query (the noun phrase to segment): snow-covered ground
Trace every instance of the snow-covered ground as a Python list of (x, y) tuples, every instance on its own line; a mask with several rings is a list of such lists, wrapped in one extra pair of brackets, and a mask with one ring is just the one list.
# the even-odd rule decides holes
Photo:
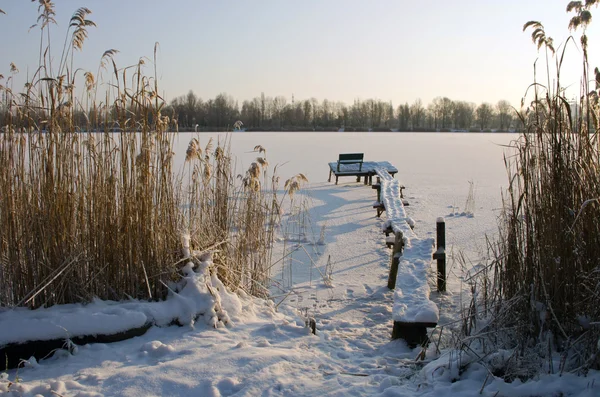
[[(418, 360), (422, 349), (411, 349), (401, 340), (391, 341), (393, 292), (386, 290), (390, 252), (380, 231), (386, 215), (376, 219), (373, 207), (376, 192), (351, 178), (341, 178), (338, 186), (327, 182), (327, 163), (343, 152), (365, 152), (365, 160), (388, 160), (400, 170), (397, 176), (406, 186), (406, 215), (414, 221), (416, 235), (424, 239), (435, 237), (435, 221), (440, 215), (446, 218), (448, 253), (463, 253), (474, 266), (484, 257), (485, 234), (495, 234), (501, 188), (507, 181), (502, 160), (503, 148), (515, 135), (485, 134), (451, 134), (241, 133), (231, 135), (233, 153), (238, 154), (242, 171), (257, 154), (249, 153), (256, 144), (267, 148), (269, 163), (278, 165), (283, 179), (302, 171), (312, 184), (293, 200), (306, 206), (305, 216), (288, 217), (280, 232), (290, 234), (290, 240), (277, 242), (277, 253), (292, 253), (273, 269), (272, 301), (266, 301), (231, 295), (205, 273), (208, 262), (194, 271), (188, 270), (185, 286), (181, 286), (180, 304), (155, 310), (130, 302), (121, 307), (99, 302), (92, 313), (79, 306), (47, 310), (55, 328), (77, 327), (67, 313), (83, 313), (86, 322), (118, 327), (119, 322), (144, 323), (144, 319), (128, 315), (128, 309), (159, 320), (166, 313), (178, 310), (183, 327), (153, 327), (143, 336), (111, 344), (94, 344), (79, 347), (73, 354), (60, 353), (38, 363), (32, 360), (18, 370), (5, 371), (0, 380), (0, 394), (32, 396), (377, 396), (548, 396), (559, 395), (600, 396), (600, 374), (593, 372), (586, 378), (569, 375), (544, 375), (533, 381), (506, 383), (490, 375), (484, 367), (474, 364), (460, 374), (456, 353), (446, 349), (440, 353), (431, 345), (424, 360)], [(444, 297), (431, 293), (440, 310), (440, 324), (454, 320), (459, 306), (462, 271), (450, 255), (448, 292)], [(0, 339), (45, 331), (41, 322), (25, 323), (19, 312), (0, 312)], [(305, 326), (305, 316), (316, 319), (316, 336)], [(208, 313), (193, 323), (190, 313), (201, 309)], [(214, 295), (204, 287), (207, 283), (220, 292)], [(201, 144), (206, 144), (210, 135), (200, 134)], [(181, 137), (184, 152), (188, 139)], [(292, 238), (299, 232), (306, 233), (302, 238)]]

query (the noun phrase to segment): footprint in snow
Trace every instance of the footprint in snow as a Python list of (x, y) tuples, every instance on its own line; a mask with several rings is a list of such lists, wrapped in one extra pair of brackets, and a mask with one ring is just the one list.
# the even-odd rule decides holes
[(229, 378), (227, 377), (222, 379), (216, 383), (216, 388), (218, 389), (222, 396), (229, 396), (234, 394), (240, 391), (242, 387), (238, 380), (234, 378)]
[(271, 345), (269, 341), (263, 338), (261, 338), (257, 341), (256, 346), (259, 347), (270, 347)]
[(155, 340), (156, 341), (148, 342), (141, 346), (140, 351), (142, 356), (147, 356), (155, 358), (159, 358), (174, 352), (175, 350), (171, 345), (163, 344), (162, 342)]
[(240, 342), (234, 347), (238, 349), (245, 348), (249, 347), (249, 344), (245, 341), (241, 341), (243, 342)]

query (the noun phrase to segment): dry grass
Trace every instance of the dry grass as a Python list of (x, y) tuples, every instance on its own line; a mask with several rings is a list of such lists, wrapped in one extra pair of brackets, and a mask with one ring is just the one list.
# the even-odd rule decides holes
[[(530, 106), (518, 114), (527, 129), (514, 144), (515, 156), (505, 159), (509, 176), (509, 190), (504, 198), (505, 208), (501, 221), (499, 242), (491, 245), (495, 258), (471, 283), (472, 301), (463, 318), (461, 349), (478, 352), (479, 356), (495, 374), (509, 379), (530, 377), (540, 372), (559, 373), (566, 371), (584, 373), (590, 368), (599, 368), (600, 308), (600, 178), (599, 103), (600, 74), (597, 68), (592, 74), (588, 65), (588, 39), (584, 28), (590, 20), (590, 10), (596, 1), (572, 2), (569, 6), (575, 14), (569, 26), (582, 28), (580, 41), (583, 51), (583, 67), (580, 100), (575, 103), (569, 102), (561, 85), (560, 72), (566, 45), (557, 53), (542, 24), (534, 21), (526, 24), (524, 29), (532, 29), (532, 39), (545, 55), (549, 66), (556, 66), (556, 77), (548, 77), (546, 85), (537, 81), (530, 87), (532, 99)], [(498, 349), (510, 349), (506, 357), (493, 363), (489, 359)]]
[[(91, 12), (83, 7), (73, 15), (58, 66), (51, 63), (52, 49), (46, 40), (48, 25), (53, 23), (54, 10), (52, 2), (40, 1), (38, 23), (42, 31), (40, 46), (40, 66), (23, 93), (13, 93), (10, 78), (0, 89), (7, 94), (8, 104), (1, 120), (4, 133), (0, 134), (0, 286), (0, 306), (25, 306), (34, 308), (53, 304), (88, 301), (96, 297), (103, 299), (160, 299), (166, 295), (164, 283), (178, 278), (178, 271), (186, 253), (182, 251), (182, 235), (192, 253), (212, 252), (217, 271), (228, 287), (265, 295), (273, 236), (273, 225), (278, 222), (277, 177), (268, 178), (268, 164), (265, 157), (260, 158), (247, 173), (243, 184), (237, 184), (228, 142), (207, 142), (203, 148), (196, 137), (190, 142), (183, 171), (177, 175), (173, 169), (173, 133), (168, 131), (176, 123), (163, 113), (164, 102), (159, 94), (156, 75), (148, 77), (143, 70), (145, 60), (120, 70), (114, 61), (115, 50), (105, 51), (96, 76), (89, 72), (83, 74), (84, 96), (75, 95), (78, 72), (73, 67), (73, 51), (81, 49), (87, 36), (87, 28), (95, 25), (85, 17)], [(110, 132), (117, 125), (122, 133)], [(10, 73), (18, 73), (14, 64)]]

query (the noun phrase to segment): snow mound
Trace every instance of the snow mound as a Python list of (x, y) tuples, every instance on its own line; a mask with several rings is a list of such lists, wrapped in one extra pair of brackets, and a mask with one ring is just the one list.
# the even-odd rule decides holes
[(212, 327), (216, 328), (232, 323), (230, 315), (235, 318), (242, 313), (242, 302), (239, 297), (228, 290), (215, 274), (211, 274), (212, 261), (209, 257), (202, 261), (189, 262), (182, 268), (183, 278), (172, 287), (166, 300), (158, 302), (147, 302), (135, 300), (120, 302), (96, 300), (88, 304), (70, 304), (32, 310), (21, 308), (0, 310), (0, 346), (15, 343), (23, 343), (29, 341), (39, 341), (95, 335), (112, 335), (150, 324), (165, 326), (173, 323), (192, 326), (199, 320)]

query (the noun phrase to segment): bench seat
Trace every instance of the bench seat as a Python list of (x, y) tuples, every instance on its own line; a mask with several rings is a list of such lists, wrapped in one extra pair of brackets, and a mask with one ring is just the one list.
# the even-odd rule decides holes
[(338, 178), (344, 176), (356, 176), (359, 182), (361, 177), (365, 177), (365, 184), (372, 184), (372, 178), (376, 173), (377, 168), (385, 169), (392, 176), (398, 173), (398, 169), (387, 161), (363, 161), (362, 164), (339, 164), (337, 161), (328, 163), (330, 169), (328, 182), (331, 182), (332, 175), (335, 175), (336, 180), (334, 184), (338, 184)]

